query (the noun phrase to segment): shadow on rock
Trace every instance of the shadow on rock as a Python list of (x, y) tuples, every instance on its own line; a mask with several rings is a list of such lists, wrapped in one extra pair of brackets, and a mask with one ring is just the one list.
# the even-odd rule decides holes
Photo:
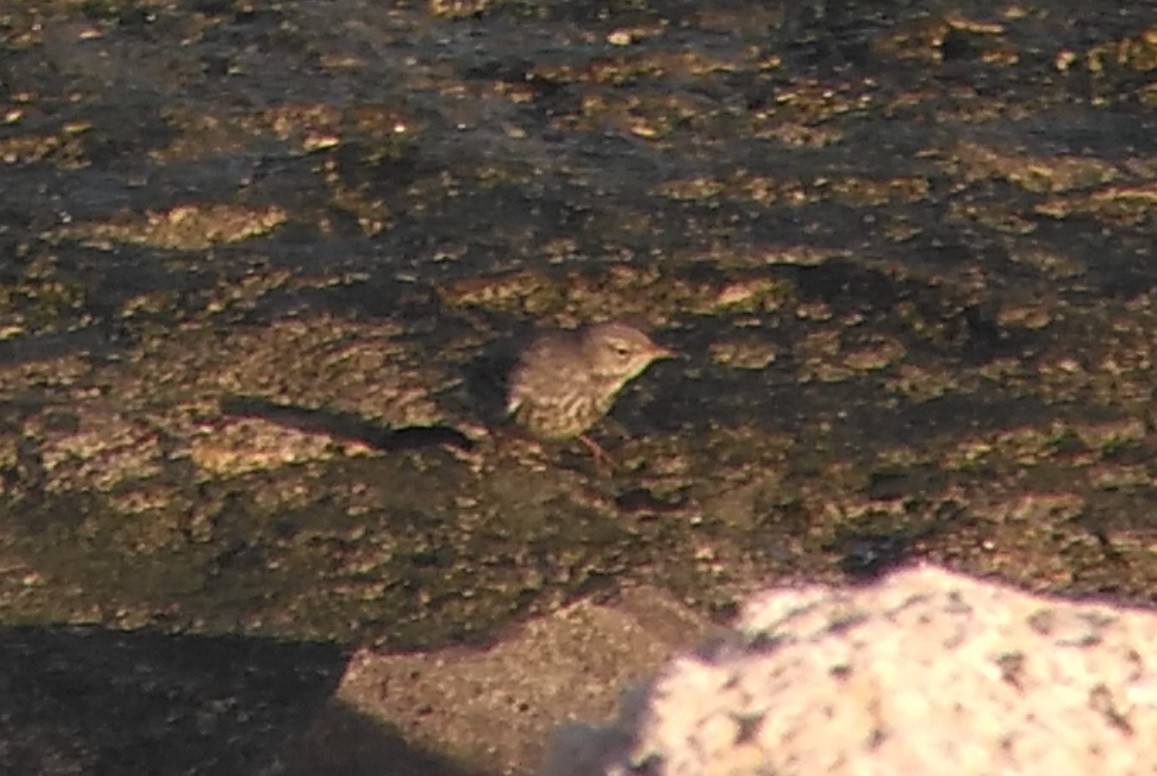
[(223, 398), (220, 403), (222, 413), (228, 415), (259, 418), (284, 426), (310, 432), (322, 432), (337, 438), (360, 441), (375, 449), (386, 451), (392, 451), (439, 446), (450, 446), (466, 450), (474, 445), (463, 433), (449, 426), (416, 426), (393, 429), (368, 420), (356, 413), (308, 408), (278, 403), (264, 398), (234, 395)]
[(360, 712), (343, 702), (335, 701), (319, 718), (308, 734), (288, 754), (286, 776), (319, 776), (338, 773), (348, 776), (463, 776), (489, 776), (485, 772), (466, 768), (442, 756), (416, 748), (405, 741), (393, 727)]
[(223, 636), (183, 636), (152, 632), (124, 632), (95, 627), (34, 627), (0, 628), (0, 741), (4, 741), (4, 772), (31, 775), (50, 773), (110, 773), (132, 775), (262, 773), (276, 764), (282, 750), (303, 731), (337, 687), (349, 655), (339, 645)]

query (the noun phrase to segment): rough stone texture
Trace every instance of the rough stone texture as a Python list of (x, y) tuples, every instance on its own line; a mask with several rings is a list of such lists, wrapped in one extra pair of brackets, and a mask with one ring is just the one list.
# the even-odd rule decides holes
[(464, 773), (529, 773), (541, 759), (549, 730), (573, 717), (603, 719), (612, 718), (623, 688), (643, 680), (666, 661), (703, 638), (711, 626), (665, 592), (644, 586), (625, 590), (612, 605), (583, 600), (519, 627), (490, 648), (457, 647), (429, 653), (387, 654), (364, 649), (352, 659), (335, 697), (298, 748), (284, 759), (294, 764), (289, 774), (416, 774), (448, 776)]
[[(618, 730), (591, 730), (584, 743), (575, 727), (554, 747), (546, 769), (553, 776), (584, 773), (727, 774), (1036, 774), (1157, 774), (1157, 613), (1049, 599), (927, 567), (900, 572), (870, 587), (858, 589), (807, 588), (764, 592), (746, 605), (734, 638), (674, 661), (654, 683), (646, 709), (626, 708)], [(639, 730), (633, 748), (614, 750), (632, 728)]]

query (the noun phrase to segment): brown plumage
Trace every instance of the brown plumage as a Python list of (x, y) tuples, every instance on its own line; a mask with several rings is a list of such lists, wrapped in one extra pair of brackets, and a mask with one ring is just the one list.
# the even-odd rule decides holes
[(507, 411), (515, 421), (535, 437), (546, 440), (581, 439), (599, 458), (604, 456), (598, 446), (583, 435), (609, 411), (617, 395), (630, 380), (638, 376), (655, 360), (674, 356), (671, 351), (654, 343), (646, 334), (628, 324), (612, 322), (593, 325), (577, 330), (542, 333), (523, 350), (520, 361), (511, 374), (507, 399)]

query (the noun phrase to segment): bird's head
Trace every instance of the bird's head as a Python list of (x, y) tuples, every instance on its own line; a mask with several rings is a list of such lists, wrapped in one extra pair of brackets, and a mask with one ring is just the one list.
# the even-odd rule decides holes
[(583, 349), (594, 373), (605, 379), (623, 383), (639, 375), (655, 360), (674, 357), (674, 352), (653, 342), (646, 334), (634, 327), (624, 323), (610, 322), (591, 326), (584, 334)]

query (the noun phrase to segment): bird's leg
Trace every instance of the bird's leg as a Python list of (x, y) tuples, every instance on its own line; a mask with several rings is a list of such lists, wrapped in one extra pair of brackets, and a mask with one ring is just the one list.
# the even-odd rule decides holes
[(591, 452), (595, 462), (596, 470), (601, 474), (606, 474), (613, 471), (615, 467), (615, 463), (609, 454), (596, 442), (585, 434), (582, 434), (577, 437)]

